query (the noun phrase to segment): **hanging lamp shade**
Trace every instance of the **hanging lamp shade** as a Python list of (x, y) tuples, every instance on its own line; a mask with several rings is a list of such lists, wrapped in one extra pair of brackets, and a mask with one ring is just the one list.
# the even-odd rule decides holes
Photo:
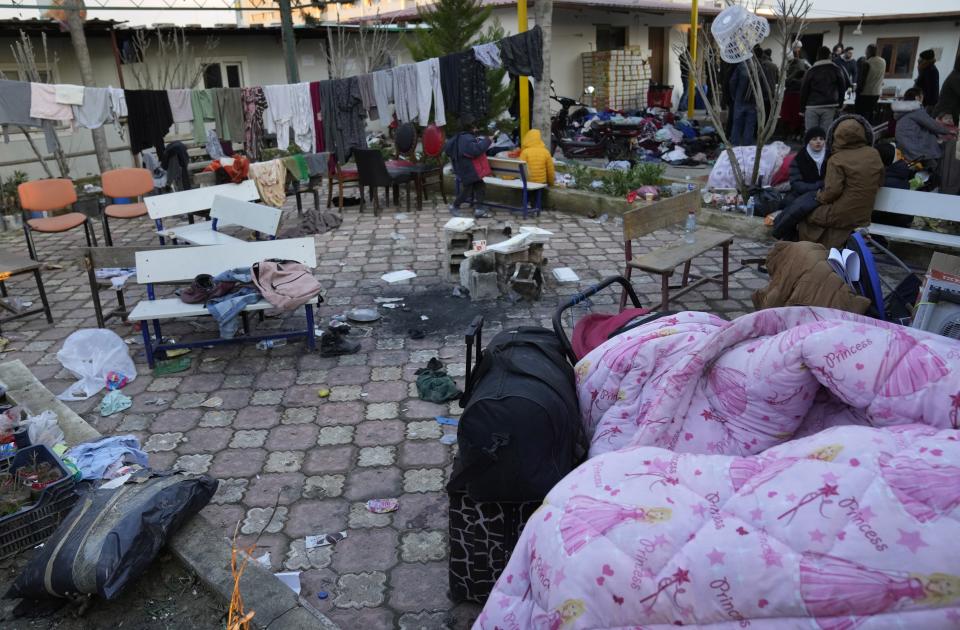
[(723, 10), (713, 22), (710, 29), (711, 33), (718, 43), (721, 58), (728, 63), (739, 63), (752, 57), (754, 46), (760, 44), (770, 33), (769, 23), (765, 19), (756, 15), (737, 5), (733, 5)]

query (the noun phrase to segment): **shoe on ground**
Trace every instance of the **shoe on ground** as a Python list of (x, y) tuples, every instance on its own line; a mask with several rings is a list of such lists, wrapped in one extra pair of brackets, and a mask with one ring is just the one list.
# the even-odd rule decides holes
[(320, 355), (324, 357), (332, 357), (353, 354), (359, 351), (361, 345), (360, 342), (347, 339), (344, 333), (338, 328), (330, 327), (321, 338), (320, 343)]

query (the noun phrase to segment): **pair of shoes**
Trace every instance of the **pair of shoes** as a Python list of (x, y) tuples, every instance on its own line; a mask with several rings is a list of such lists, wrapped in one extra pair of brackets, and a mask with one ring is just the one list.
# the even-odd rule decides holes
[(345, 337), (349, 331), (349, 326), (330, 326), (324, 333), (320, 341), (320, 355), (324, 357), (329, 357), (353, 354), (359, 351), (361, 344), (357, 341), (351, 341)]
[(456, 217), (459, 216), (459, 212), (460, 208), (457, 206), (453, 204), (452, 204), (448, 206), (448, 209), (451, 215)]

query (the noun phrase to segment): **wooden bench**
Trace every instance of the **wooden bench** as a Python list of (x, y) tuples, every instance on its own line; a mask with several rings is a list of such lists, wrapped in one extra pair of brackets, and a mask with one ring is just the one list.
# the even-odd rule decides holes
[[(700, 191), (692, 191), (656, 202), (637, 202), (647, 204), (623, 215), (624, 248), (626, 265), (624, 275), (629, 282), (634, 268), (656, 275), (661, 275), (661, 311), (667, 311), (670, 301), (707, 282), (721, 283), (723, 299), (728, 299), (729, 261), (729, 248), (734, 235), (701, 228), (696, 229), (694, 243), (688, 243), (682, 239), (643, 255), (634, 256), (632, 250), (632, 240), (658, 230), (684, 223), (690, 210), (699, 212), (701, 201)], [(691, 264), (693, 259), (717, 247), (723, 248), (722, 273), (709, 276), (701, 276), (691, 273)], [(670, 286), (670, 278), (680, 264), (684, 265), (681, 285)], [(620, 310), (625, 307), (627, 295), (625, 290), (621, 297)], [(671, 296), (670, 289), (680, 289)]]
[[(538, 215), (542, 208), (542, 194), (547, 184), (528, 182), (527, 165), (523, 160), (508, 158), (489, 158), (488, 162), (494, 175), (484, 177), (483, 180), (486, 184), (521, 191), (521, 207), (484, 201), (483, 205), (508, 209), (512, 212), (522, 212), (525, 219), (531, 211)], [(530, 192), (534, 192), (535, 203), (533, 207), (530, 206)], [(460, 181), (456, 179), (456, 194), (459, 193)], [(503, 176), (495, 176), (499, 173)]]
[(175, 216), (181, 216), (212, 209), (214, 197), (223, 196), (244, 201), (255, 201), (259, 199), (259, 194), (254, 180), (246, 180), (238, 184), (229, 183), (152, 196), (144, 198), (144, 202), (147, 207), (150, 218), (154, 220), (161, 245), (165, 244), (163, 220)]
[[(877, 194), (874, 204), (874, 210), (896, 214), (949, 221), (960, 222), (960, 197), (956, 196), (929, 192), (898, 189), (882, 187)], [(960, 236), (923, 230), (872, 223), (867, 229), (869, 236), (881, 236), (887, 239), (929, 245), (936, 247), (960, 249)]]
[[(162, 343), (161, 320), (189, 317), (211, 317), (204, 304), (186, 304), (178, 298), (156, 298), (154, 285), (158, 283), (190, 282), (199, 274), (215, 275), (230, 269), (250, 266), (265, 259), (278, 258), (300, 262), (311, 268), (316, 267), (316, 253), (313, 237), (197, 247), (171, 248), (136, 252), (137, 283), (146, 285), (148, 298), (140, 301), (128, 316), (129, 321), (140, 321), (148, 364), (153, 367), (155, 353), (159, 350), (200, 347), (228, 343), (305, 337), (309, 350), (315, 349), (313, 308), (320, 300), (316, 297), (305, 305), (306, 329), (292, 332), (278, 332), (260, 336), (249, 335), (232, 339), (208, 339), (194, 342)], [(245, 307), (244, 312), (261, 311), (273, 308), (269, 302), (263, 299)], [(153, 340), (147, 322), (152, 322)]]
[(258, 236), (262, 233), (275, 240), (281, 218), (282, 210), (272, 207), (218, 195), (214, 197), (210, 211), (210, 221), (177, 226), (165, 230), (164, 235), (170, 237), (176, 244), (180, 239), (195, 245), (216, 245), (243, 242), (243, 240), (219, 231), (221, 227), (236, 226), (252, 230)]

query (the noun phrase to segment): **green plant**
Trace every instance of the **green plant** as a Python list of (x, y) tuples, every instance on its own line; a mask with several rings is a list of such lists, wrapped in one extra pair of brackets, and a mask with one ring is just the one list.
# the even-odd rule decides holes
[(4, 181), (0, 187), (0, 206), (3, 214), (15, 214), (19, 212), (18, 205), (18, 186), (28, 181), (28, 177), (26, 173), (22, 171), (16, 170), (11, 177)]
[(641, 162), (628, 170), (612, 171), (602, 178), (603, 182), (602, 192), (608, 195), (621, 197), (638, 188), (648, 185), (660, 185), (666, 167), (661, 163)]
[(570, 163), (567, 167), (567, 171), (574, 179), (573, 189), (584, 190), (588, 189), (591, 182), (597, 178), (594, 174), (593, 169), (585, 165), (578, 163)]

